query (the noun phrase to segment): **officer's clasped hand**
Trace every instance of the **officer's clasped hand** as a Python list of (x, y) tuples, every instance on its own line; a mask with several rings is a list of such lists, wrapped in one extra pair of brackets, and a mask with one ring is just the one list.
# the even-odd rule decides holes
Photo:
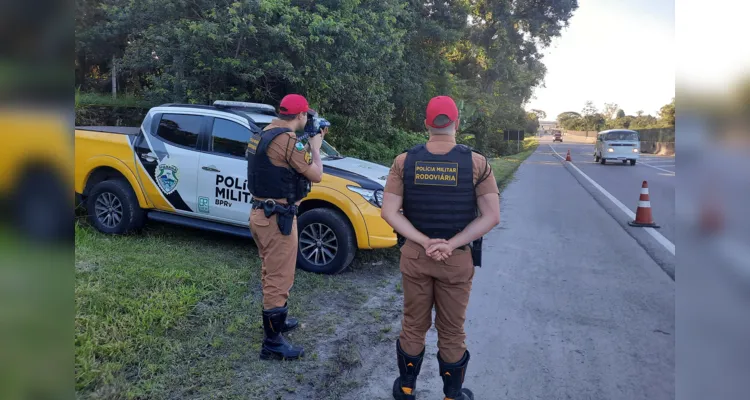
[(424, 247), (427, 255), (436, 261), (443, 261), (448, 258), (452, 255), (453, 247), (447, 240), (443, 239), (429, 239)]

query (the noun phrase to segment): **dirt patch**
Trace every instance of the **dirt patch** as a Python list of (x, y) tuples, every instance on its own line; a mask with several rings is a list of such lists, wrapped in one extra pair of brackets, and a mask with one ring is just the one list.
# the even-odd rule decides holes
[[(349, 393), (366, 386), (373, 370), (394, 357), (387, 357), (385, 349), (392, 349), (399, 331), (402, 300), (400, 292), (400, 277), (395, 260), (391, 259), (385, 262), (378, 262), (356, 266), (354, 271), (343, 275), (355, 289), (351, 296), (328, 301), (313, 314), (306, 317), (304, 329), (289, 338), (306, 345), (310, 355), (306, 360), (296, 365), (289, 363), (283, 366), (278, 377), (264, 377), (279, 382), (279, 377), (293, 375), (295, 382), (284, 392), (271, 388), (266, 392), (267, 398), (290, 400), (315, 399), (351, 399)], [(316, 337), (308, 345), (303, 337)]]

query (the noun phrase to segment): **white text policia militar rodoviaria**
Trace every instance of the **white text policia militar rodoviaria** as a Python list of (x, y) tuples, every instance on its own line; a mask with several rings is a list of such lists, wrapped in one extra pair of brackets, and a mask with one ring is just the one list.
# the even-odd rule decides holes
[(458, 171), (458, 163), (440, 162), (416, 162), (415, 167), (415, 184), (422, 185), (429, 185), (452, 186), (457, 185)]

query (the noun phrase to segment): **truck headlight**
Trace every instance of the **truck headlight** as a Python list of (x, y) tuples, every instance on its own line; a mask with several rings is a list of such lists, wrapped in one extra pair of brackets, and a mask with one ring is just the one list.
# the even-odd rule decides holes
[(611, 153), (615, 151), (614, 150), (613, 148), (609, 148), (608, 147), (607, 152)]
[(635, 148), (633, 150), (634, 153), (639, 153), (639, 149)]
[(375, 206), (380, 208), (382, 205), (384, 195), (383, 190), (376, 190), (361, 188), (363, 187), (351, 186), (350, 185), (346, 187), (351, 191), (357, 193), (370, 203)]

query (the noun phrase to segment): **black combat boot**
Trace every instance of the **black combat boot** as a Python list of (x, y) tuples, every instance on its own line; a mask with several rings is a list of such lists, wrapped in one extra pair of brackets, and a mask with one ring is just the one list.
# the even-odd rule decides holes
[(424, 350), (417, 356), (410, 356), (401, 349), (399, 340), (397, 340), (397, 359), (400, 375), (394, 382), (393, 389), (393, 395), (395, 400), (412, 400), (416, 399), (414, 392), (416, 385), (417, 376), (419, 375), (424, 355)]
[(287, 341), (282, 334), (287, 318), (287, 307), (279, 307), (269, 310), (263, 310), (263, 322), (265, 337), (260, 354), (260, 359), (290, 359), (288, 360), (298, 359), (304, 356), (304, 352), (303, 348), (299, 346), (295, 346)]
[(456, 363), (451, 364), (444, 362), (438, 352), (438, 358), (440, 374), (443, 380), (444, 386), (443, 390), (445, 395), (445, 400), (473, 400), (474, 398), (473, 393), (468, 389), (462, 387), (467, 366), (470, 358), (470, 354), (467, 350), (461, 360)]
[[(286, 333), (295, 329), (298, 325), (298, 321), (296, 318), (290, 317), (287, 316), (286, 320), (283, 327), (281, 331), (282, 333)], [(287, 308), (287, 303), (284, 304), (283, 308)], [(261, 304), (261, 310), (263, 310), (263, 306)]]
[[(284, 325), (282, 329), (282, 333), (286, 333), (295, 329), (298, 325), (298, 320), (295, 318), (291, 317), (287, 317), (285, 321)], [(287, 309), (287, 303), (285, 303), (284, 308)]]

